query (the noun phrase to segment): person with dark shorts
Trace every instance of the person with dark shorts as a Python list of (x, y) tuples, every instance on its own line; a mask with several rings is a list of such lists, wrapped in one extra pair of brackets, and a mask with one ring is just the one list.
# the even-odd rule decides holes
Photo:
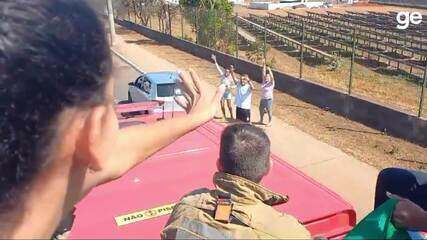
[[(236, 85), (237, 87), (235, 91), (236, 91), (236, 99), (235, 97), (236, 105), (236, 119), (240, 120), (244, 122), (250, 122), (250, 113), (251, 105), (252, 91), (254, 87), (249, 78), (247, 74), (245, 74), (241, 76), (240, 80)], [(232, 74), (233, 78), (234, 79), (235, 79), (234, 74)]]
[(272, 120), (272, 112), (273, 96), (273, 92), (275, 85), (274, 77), (270, 67), (266, 66), (265, 62), (264, 61), (263, 68), (263, 81), (261, 86), (262, 92), (262, 94), (259, 106), (260, 118), (259, 124), (263, 124), (263, 120), (265, 113), (267, 113), (269, 118), (269, 122), (268, 122), (267, 126), (271, 126)]
[(245, 109), (238, 107), (236, 107), (236, 116), (238, 120), (245, 122), (250, 122), (250, 109)]

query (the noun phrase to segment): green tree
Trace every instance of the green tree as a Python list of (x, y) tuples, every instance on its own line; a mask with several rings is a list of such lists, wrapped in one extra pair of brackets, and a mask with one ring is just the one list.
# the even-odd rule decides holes
[(180, 4), (181, 6), (190, 7), (195, 7), (200, 9), (211, 10), (216, 10), (223, 11), (229, 14), (231, 14), (233, 9), (232, 3), (227, 0), (180, 0)]
[(183, 8), (183, 14), (187, 21), (190, 22), (197, 36), (197, 42), (202, 45), (229, 53), (232, 53), (235, 49), (234, 43), (235, 37), (234, 22), (232, 14), (232, 4), (227, 0), (180, 0), (180, 4)]

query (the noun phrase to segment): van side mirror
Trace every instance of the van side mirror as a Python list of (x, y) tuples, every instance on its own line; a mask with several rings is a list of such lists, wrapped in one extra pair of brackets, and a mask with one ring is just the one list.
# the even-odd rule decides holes
[(134, 82), (129, 82), (128, 85), (130, 86), (134, 86)]

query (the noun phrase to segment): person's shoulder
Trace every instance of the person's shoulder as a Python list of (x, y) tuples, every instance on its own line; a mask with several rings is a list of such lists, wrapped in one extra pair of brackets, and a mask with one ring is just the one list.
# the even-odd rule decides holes
[(281, 232), (282, 236), (285, 237), (297, 237), (310, 238), (311, 236), (309, 232), (303, 224), (295, 217), (291, 215), (285, 213), (279, 212), (274, 209), (273, 210), (277, 212), (278, 216), (278, 218), (276, 224), (278, 224), (278, 226), (286, 226), (286, 232)]
[(305, 227), (298, 219), (291, 215), (277, 211), (272, 207), (264, 204), (259, 206), (258, 204), (257, 213), (251, 217), (256, 220), (256, 224), (261, 224), (257, 228), (265, 230), (268, 233), (278, 238), (301, 238), (308, 239), (311, 237), (309, 231)]
[(179, 203), (182, 204), (187, 205), (191, 205), (196, 206), (201, 204), (205, 204), (214, 200), (213, 193), (213, 191), (209, 189), (205, 188), (200, 188), (202, 189), (197, 189), (186, 194), (181, 198)]
[(212, 199), (211, 196), (212, 195), (210, 190), (206, 188), (202, 188), (190, 192), (184, 195), (180, 200), (174, 207), (174, 210), (172, 215), (181, 215), (185, 212), (186, 212), (184, 215), (192, 212), (193, 211), (188, 209), (191, 209), (196, 208), (201, 205), (204, 205)]
[(182, 200), (188, 198), (190, 198), (203, 195), (208, 194), (212, 193), (211, 192), (211, 190), (206, 188), (199, 188), (201, 189), (197, 189), (190, 192), (184, 195), (181, 199)]

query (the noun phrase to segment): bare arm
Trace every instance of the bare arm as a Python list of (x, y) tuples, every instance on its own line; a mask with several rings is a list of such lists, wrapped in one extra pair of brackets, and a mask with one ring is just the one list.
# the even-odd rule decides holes
[(153, 124), (128, 127), (121, 130), (117, 146), (117, 151), (114, 157), (116, 160), (110, 168), (114, 170), (113, 177), (118, 177), (122, 175), (139, 163), (143, 161), (156, 152), (166, 146), (172, 143), (180, 137), (201, 125), (208, 120), (208, 118), (191, 114), (186, 116), (160, 121)]
[(251, 89), (252, 90), (256, 89), (255, 88), (251, 80), (249, 80), (248, 83)]
[[(223, 92), (223, 86), (215, 93), (206, 91), (206, 83), (200, 81), (195, 73), (191, 71), (190, 75), (186, 74), (181, 76), (184, 83), (186, 101), (179, 102), (187, 110), (188, 115), (181, 117), (162, 121), (147, 125), (140, 125), (120, 129), (110, 156), (101, 157), (106, 161), (100, 161), (98, 166), (89, 170), (85, 164), (76, 164), (72, 161), (67, 161), (68, 155), (59, 155), (66, 160), (59, 163), (72, 165), (73, 170), (56, 168), (55, 164), (48, 164), (32, 184), (27, 193), (29, 197), (25, 201), (25, 221), (21, 222), (20, 214), (18, 219), (11, 218), (12, 227), (18, 221), (19, 227), (13, 229), (6, 237), (23, 238), (49, 238), (60, 221), (61, 215), (65, 216), (81, 198), (85, 196), (93, 187), (120, 177), (136, 165), (140, 163), (160, 149), (168, 145), (183, 135), (194, 129), (213, 118), (216, 110), (216, 105)], [(64, 145), (75, 142), (66, 139), (62, 139)], [(110, 104), (106, 111), (115, 111)], [(63, 176), (72, 173), (67, 177), (61, 178), (56, 175)], [(54, 181), (46, 181), (46, 179), (54, 179)], [(80, 182), (72, 182), (78, 178)], [(59, 197), (52, 200), (53, 195)], [(0, 232), (0, 237), (3, 237), (3, 232)], [(21, 207), (16, 209), (22, 211)]]
[(103, 168), (97, 176), (93, 176), (94, 179), (87, 185), (99, 185), (99, 184), (121, 176), (136, 165), (140, 163), (153, 154), (164, 147), (172, 143), (180, 137), (213, 118), (216, 111), (216, 105), (223, 93), (223, 86), (214, 93), (206, 90), (206, 83), (199, 80), (196, 74), (192, 70), (189, 74), (183, 74), (182, 77), (185, 90), (186, 102), (176, 101), (187, 110), (188, 114), (184, 116), (157, 122), (153, 124), (133, 126), (121, 129), (119, 135), (114, 152), (108, 161), (108, 165)]
[(217, 62), (216, 57), (215, 55), (212, 55), (212, 58), (218, 71), (221, 76), (224, 74), (221, 68)]
[(263, 60), (263, 64), (262, 75), (262, 82), (266, 81), (265, 80), (266, 74), (266, 65), (265, 60)]
[(270, 67), (268, 67), (268, 71), (271, 78), (271, 79), (273, 86), (275, 85), (275, 81), (273, 73)]
[(235, 76), (234, 67), (232, 64), (230, 67), (231, 72), (229, 73), (231, 74), (234, 85), (237, 85), (237, 80)]

